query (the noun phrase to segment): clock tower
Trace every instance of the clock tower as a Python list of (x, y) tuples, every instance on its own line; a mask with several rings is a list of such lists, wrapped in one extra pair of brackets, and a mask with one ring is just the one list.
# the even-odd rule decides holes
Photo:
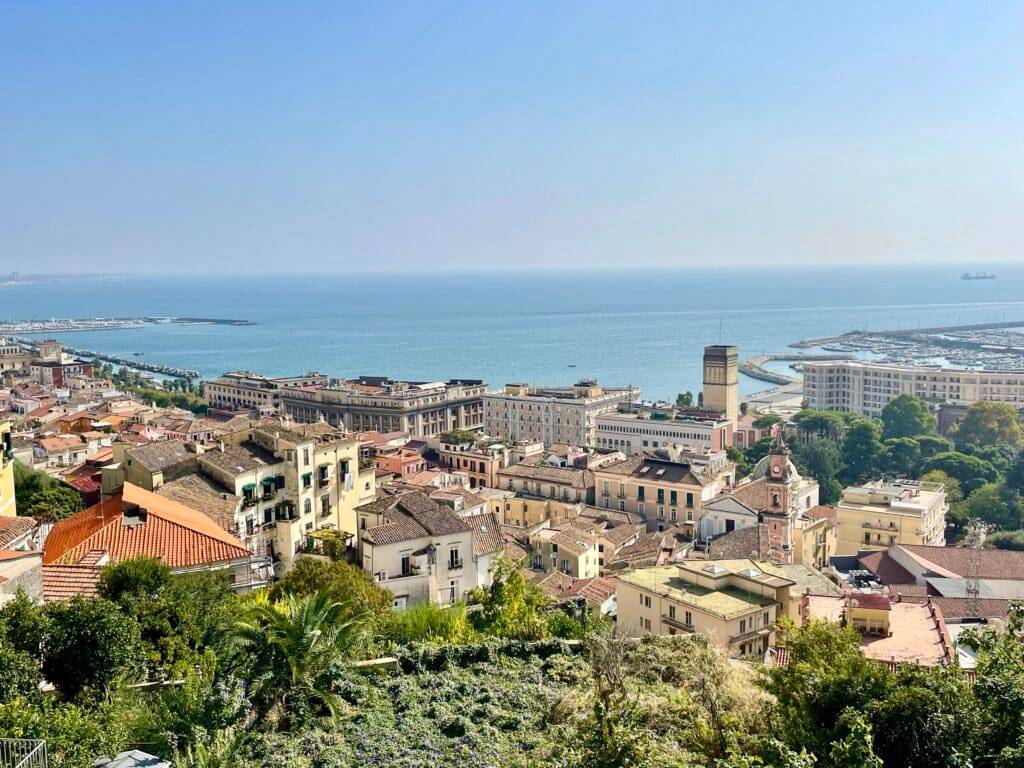
[(789, 508), (788, 492), (789, 488), (789, 451), (782, 436), (782, 429), (777, 431), (768, 455), (768, 462), (766, 480), (770, 510), (785, 513)]

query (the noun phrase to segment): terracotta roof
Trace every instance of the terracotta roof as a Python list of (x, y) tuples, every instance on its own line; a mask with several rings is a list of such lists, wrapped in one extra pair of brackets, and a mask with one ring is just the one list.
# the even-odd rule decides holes
[(93, 478), (89, 476), (79, 476), (75, 477), (65, 477), (64, 482), (70, 486), (84, 494), (98, 493), (101, 489), (101, 484)]
[(541, 464), (542, 458), (531, 458), (517, 464), (498, 470), (498, 476), (555, 482), (582, 489), (593, 486), (593, 471), (562, 467)]
[(762, 510), (768, 507), (769, 503), (767, 486), (764, 478), (760, 478), (734, 488), (727, 494), (734, 497), (753, 510)]
[(185, 443), (179, 440), (170, 440), (149, 443), (130, 450), (129, 454), (132, 459), (139, 462), (143, 467), (151, 472), (162, 471), (162, 470), (191, 458), (194, 454), (189, 453), (186, 449)]
[(828, 519), (836, 519), (837, 515), (837, 510), (834, 508), (822, 505), (817, 505), (806, 511), (806, 516), (813, 520)]
[(254, 442), (248, 441), (238, 444), (227, 444), (221, 449), (207, 451), (199, 456), (199, 461), (214, 467), (233, 476), (244, 474), (262, 468), (278, 464), (282, 461), (269, 451)]
[(45, 602), (57, 602), (69, 600), (76, 596), (90, 597), (95, 596), (100, 568), (93, 566), (67, 565), (46, 565), (42, 569), (43, 598)]
[(31, 517), (17, 517), (0, 517), (0, 549), (6, 548), (15, 541), (19, 539), (36, 527), (37, 523), (35, 519)]
[(362, 506), (360, 510), (383, 515), (386, 523), (367, 529), (363, 538), (373, 544), (391, 544), (431, 536), (451, 535), (470, 531), (470, 526), (465, 519), (459, 517), (449, 508), (418, 491), (414, 491), (383, 498)]
[(898, 563), (885, 551), (881, 550), (859, 556), (859, 562), (861, 566), (874, 574), (881, 583), (889, 585), (898, 584), (912, 584), (916, 581), (915, 577)]
[(594, 578), (576, 580), (570, 589), (571, 594), (582, 597), (593, 606), (599, 606), (605, 603), (616, 591), (615, 581), (602, 577), (592, 577)]
[(688, 464), (634, 456), (619, 462), (600, 467), (596, 472), (627, 476), (650, 481), (656, 483), (676, 483), (699, 486), (708, 483), (692, 471), (692, 467)]
[[(942, 614), (947, 620), (960, 619), (971, 617), (973, 608), (968, 598), (957, 598), (930, 596), (931, 604), (940, 609)], [(979, 598), (977, 602), (979, 610), (977, 618), (1004, 618), (1007, 614), (1013, 600), (997, 598)], [(900, 594), (900, 602), (927, 603), (929, 598), (925, 596)]]
[(79, 435), (61, 435), (57, 436), (40, 438), (35, 441), (42, 449), (48, 453), (58, 453), (73, 448), (84, 447), (84, 443)]
[(473, 553), (475, 557), (491, 554), (504, 549), (504, 543), (498, 518), (493, 512), (467, 516), (463, 518), (473, 529)]
[(155, 492), (159, 495), (201, 512), (208, 516), (224, 530), (230, 533), (237, 533), (235, 516), (240, 500), (230, 491), (204, 475), (197, 473), (184, 476), (164, 484)]
[[(137, 556), (157, 557), (172, 568), (192, 567), (250, 557), (250, 553), (240, 542), (203, 513), (171, 500), (126, 483), (121, 492), (110, 499), (60, 521), (53, 527), (44, 544), (44, 564), (75, 565), (91, 551), (102, 550), (115, 562)], [(145, 522), (128, 523), (124, 515), (126, 505), (146, 510)]]
[(857, 602), (857, 607), (878, 610), (891, 610), (891, 601), (889, 596), (878, 592), (847, 592), (846, 596), (849, 600)]
[[(978, 553), (980, 579), (1003, 580), (1024, 580), (1024, 552), (993, 549), (982, 549)], [(961, 577), (966, 577), (969, 571), (970, 550), (962, 547), (946, 547), (902, 544), (898, 546), (913, 555), (934, 565), (939, 569), (949, 571)]]
[(33, 556), (40, 556), (41, 552), (37, 550), (8, 550), (0, 550), (0, 562), (15, 560)]
[(747, 558), (759, 561), (771, 560), (771, 544), (769, 526), (765, 524), (758, 524), (738, 529), (715, 538), (709, 544), (707, 552), (707, 560)]

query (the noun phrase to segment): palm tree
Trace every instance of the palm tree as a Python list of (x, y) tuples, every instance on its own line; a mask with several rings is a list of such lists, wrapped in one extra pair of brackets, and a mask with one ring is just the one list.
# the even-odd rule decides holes
[(277, 724), (279, 728), (285, 729), (300, 716), (326, 712), (335, 719), (343, 707), (343, 700), (331, 690), (332, 672), (349, 658), (351, 650), (362, 638), (367, 614), (361, 611), (353, 613), (351, 607), (321, 592), (305, 596), (288, 595), (276, 603), (259, 602), (254, 605), (250, 619), (236, 623), (235, 632), (239, 661), (253, 697), (255, 714)]

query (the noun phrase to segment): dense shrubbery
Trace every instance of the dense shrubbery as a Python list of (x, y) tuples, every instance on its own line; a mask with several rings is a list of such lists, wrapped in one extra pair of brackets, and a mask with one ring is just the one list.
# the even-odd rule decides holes
[(17, 500), (17, 513), (22, 516), (29, 516), (51, 521), (59, 521), (83, 509), (82, 499), (78, 492), (46, 474), (16, 461), (14, 466), (15, 496)]
[[(500, 567), (495, 589), (479, 593), (474, 609), (427, 607), (390, 616), (374, 586), (340, 564), (304, 566), (270, 593), (236, 596), (216, 574), (173, 576), (156, 560), (135, 560), (104, 570), (99, 597), (39, 608), (21, 597), (0, 608), (0, 737), (46, 738), (54, 768), (86, 767), (96, 755), (136, 747), (174, 759), (177, 768), (323, 767), (456, 765), (745, 768), (750, 766), (851, 768), (865, 766), (1020, 766), (1024, 719), (1024, 613), (1015, 607), (1006, 633), (978, 632), (979, 667), (972, 687), (957, 670), (904, 668), (895, 673), (860, 656), (856, 634), (825, 623), (788, 631), (789, 666), (766, 673), (730, 662), (698, 636), (613, 640), (605, 625), (579, 613), (551, 611), (508, 565)], [(350, 662), (385, 647), (398, 659), (394, 669), (356, 670)], [(549, 635), (568, 626), (585, 640), (572, 643)], [(46, 695), (36, 687), (44, 671), (58, 689)], [(169, 684), (140, 690), (131, 683), (163, 679)], [(456, 637), (456, 643), (421, 642)], [(330, 589), (311, 590), (318, 580)]]

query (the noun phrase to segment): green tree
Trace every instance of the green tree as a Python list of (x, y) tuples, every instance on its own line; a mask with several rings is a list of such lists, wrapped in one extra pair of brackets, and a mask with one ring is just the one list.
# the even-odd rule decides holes
[(831, 411), (804, 409), (793, 416), (792, 421), (803, 434), (816, 436), (820, 438), (834, 441), (838, 440), (845, 426), (848, 422), (847, 414)]
[(587, 651), (590, 663), (593, 692), (593, 708), (585, 732), (582, 759), (579, 764), (583, 768), (641, 768), (652, 764), (648, 732), (643, 726), (643, 712), (639, 699), (639, 693), (626, 670), (622, 641), (609, 638), (596, 638), (588, 644)]
[(830, 505), (836, 503), (841, 496), (842, 488), (838, 480), (838, 475), (841, 464), (840, 452), (835, 443), (818, 438), (813, 438), (797, 446), (794, 455), (798, 466), (803, 474), (812, 476), (819, 483), (819, 498), (822, 504)]
[(43, 608), (33, 603), (23, 591), (19, 590), (15, 597), (4, 604), (0, 610), (0, 640), (6, 640), (15, 650), (26, 653), (39, 663), (42, 658), (42, 646), (48, 630), (48, 617)]
[(169, 567), (158, 558), (141, 556), (107, 566), (101, 571), (97, 585), (97, 595), (116, 603), (130, 597), (157, 598), (171, 581), (171, 572)]
[(883, 424), (883, 438), (887, 439), (896, 438), (911, 438), (921, 435), (930, 434), (935, 431), (937, 420), (926, 402), (910, 394), (901, 394), (886, 404), (882, 411), (881, 417)]
[(332, 682), (340, 667), (348, 661), (352, 649), (360, 642), (364, 627), (364, 615), (322, 593), (303, 596), (289, 594), (277, 603), (258, 603), (252, 607), (250, 618), (239, 622), (235, 629), (241, 671), (253, 696), (257, 714), (283, 730), (306, 722), (311, 718), (325, 713), (336, 719), (344, 706), (344, 700), (334, 691)]
[(758, 429), (765, 430), (769, 429), (774, 425), (779, 423), (783, 420), (776, 414), (769, 413), (760, 416), (753, 421), (753, 426)]
[(963, 494), (968, 495), (972, 492), (986, 483), (996, 482), (999, 478), (998, 473), (991, 464), (976, 457), (954, 451), (937, 454), (923, 462), (921, 468), (924, 473), (928, 473), (938, 470), (957, 480)]
[(957, 425), (954, 436), (958, 446), (1005, 446), (1014, 451), (1019, 451), (1024, 443), (1024, 435), (1019, 420), (1019, 414), (1016, 408), (1006, 403), (983, 401), (979, 401), (969, 406), (963, 420)]
[(400, 646), (422, 642), (446, 645), (462, 644), (470, 641), (476, 634), (469, 620), (465, 604), (461, 603), (450, 606), (443, 606), (431, 603), (422, 603), (415, 606), (391, 613), (380, 631), (382, 639), (390, 646)]
[(83, 506), (81, 496), (73, 488), (62, 486), (51, 486), (35, 495), (25, 511), (30, 515), (42, 520), (55, 521), (62, 520), (82, 510)]
[(1015, 551), (1024, 551), (1024, 530), (1018, 529), (1014, 530), (998, 531), (993, 533), (986, 537), (985, 544), (991, 548)]
[(893, 675), (886, 667), (866, 658), (861, 651), (859, 633), (851, 627), (842, 627), (834, 623), (812, 620), (800, 628), (784, 622), (781, 628), (781, 639), (789, 654), (789, 662), (786, 667), (768, 669), (764, 674), (763, 685), (776, 699), (773, 725), (789, 746), (795, 749), (805, 748), (819, 757), (828, 755), (834, 743), (841, 740), (848, 731), (848, 724), (844, 719), (849, 707), (861, 712), (870, 702), (887, 697), (894, 683)]
[(688, 391), (677, 394), (675, 404), (676, 408), (683, 409), (693, 408), (694, 402), (694, 397), (692, 391)]
[(270, 590), (270, 601), (280, 601), (290, 595), (307, 596), (324, 593), (333, 601), (342, 604), (343, 610), (362, 616), (370, 633), (381, 631), (391, 619), (393, 597), (390, 592), (380, 587), (366, 571), (341, 560), (328, 563), (312, 558), (303, 558), (280, 580)]
[(972, 492), (966, 501), (964, 511), (968, 519), (977, 518), (996, 527), (1000, 530), (1019, 529), (1022, 523), (1020, 513), (1020, 496), (1000, 483), (986, 483)]
[(926, 482), (942, 484), (945, 490), (947, 503), (952, 504), (962, 501), (963, 495), (958, 480), (945, 472), (941, 470), (931, 470), (921, 475), (919, 479), (922, 482)]
[(471, 591), (471, 601), (480, 605), (482, 609), (472, 614), (471, 620), (477, 631), (491, 636), (529, 640), (541, 639), (546, 634), (546, 622), (542, 612), (547, 604), (547, 599), (537, 586), (527, 581), (521, 569), (502, 557), (495, 568), (491, 586)]
[(730, 445), (726, 447), (726, 453), (727, 459), (736, 465), (737, 478), (741, 478), (749, 474), (750, 468), (745, 455), (742, 451), (734, 446)]
[(771, 436), (764, 436), (757, 441), (745, 451), (745, 458), (748, 466), (753, 467), (763, 458), (767, 456), (772, 444), (773, 440)]
[(862, 713), (851, 708), (844, 712), (839, 721), (839, 728), (846, 731), (844, 736), (833, 744), (828, 756), (827, 765), (831, 768), (882, 768), (883, 762), (875, 753), (871, 726)]
[(0, 639), (0, 703), (5, 702), (17, 697), (29, 697), (37, 694), (40, 677), (40, 671), (37, 662), (27, 653), (17, 650), (5, 639)]
[(897, 477), (911, 478), (916, 476), (917, 470), (920, 460), (920, 449), (918, 444), (914, 439), (907, 437), (885, 439), (883, 446), (883, 451), (879, 458), (879, 464), (882, 471), (887, 474)]
[(52, 603), (47, 606), (48, 630), (43, 649), (42, 669), (44, 677), (49, 681), (67, 698), (72, 698), (87, 690), (101, 696), (118, 682), (135, 677), (140, 667), (141, 645), (138, 624), (130, 617), (126, 616), (112, 603), (104, 599), (77, 597), (67, 603)]
[(935, 435), (919, 435), (913, 438), (917, 444), (921, 461), (926, 460), (940, 453), (953, 451), (954, 447), (952, 442), (946, 438)]
[(842, 443), (841, 453), (843, 465), (839, 478), (847, 485), (865, 481), (875, 472), (878, 459), (882, 451), (882, 446), (880, 442), (881, 428), (876, 421), (865, 419), (858, 419), (849, 426)]

